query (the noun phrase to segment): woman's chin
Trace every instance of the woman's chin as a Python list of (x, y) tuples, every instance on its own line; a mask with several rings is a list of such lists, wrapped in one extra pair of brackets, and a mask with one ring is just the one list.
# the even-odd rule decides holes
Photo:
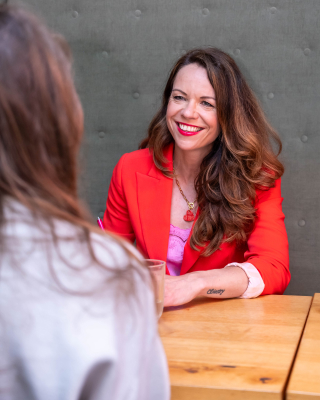
[(181, 151), (189, 151), (196, 150), (198, 147), (192, 143), (181, 143), (181, 141), (175, 141), (175, 149), (179, 149)]
[(191, 137), (190, 138), (184, 139), (182, 140), (174, 138), (175, 144), (175, 149), (181, 151), (185, 152), (196, 151), (207, 153), (209, 148), (209, 152), (213, 144), (206, 144), (200, 143)]

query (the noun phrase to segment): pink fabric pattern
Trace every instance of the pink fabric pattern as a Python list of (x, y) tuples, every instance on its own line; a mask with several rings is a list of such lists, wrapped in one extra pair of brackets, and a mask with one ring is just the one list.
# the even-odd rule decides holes
[(181, 267), (184, 253), (184, 248), (188, 238), (190, 234), (191, 228), (187, 229), (182, 229), (174, 226), (170, 224), (169, 239), (167, 258), (167, 266), (171, 276), (180, 276)]

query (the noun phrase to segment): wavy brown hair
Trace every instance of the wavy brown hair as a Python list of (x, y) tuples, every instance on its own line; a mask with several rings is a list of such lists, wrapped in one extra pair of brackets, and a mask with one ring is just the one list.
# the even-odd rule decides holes
[[(62, 239), (56, 235), (55, 220), (67, 221), (79, 228), (77, 237), (72, 236), (69, 240), (77, 240), (86, 245), (94, 262), (104, 268), (111, 269), (96, 258), (92, 246), (92, 232), (103, 234), (93, 223), (92, 218), (79, 199), (77, 191), (77, 160), (79, 147), (83, 132), (83, 113), (73, 81), (69, 47), (63, 37), (52, 33), (35, 17), (23, 9), (0, 4), (0, 228), (6, 223), (5, 206), (7, 199), (14, 199), (26, 206), (32, 214), (32, 223), (43, 222), (48, 224), (55, 245)], [(121, 268), (113, 268), (116, 277), (128, 278), (132, 287), (133, 282), (130, 272), (137, 269), (136, 257), (122, 240), (109, 235), (122, 246), (128, 257), (128, 265)], [(6, 250), (5, 235), (0, 229), (0, 241), (1, 250)], [(54, 277), (54, 265), (50, 269)]]
[[(166, 161), (163, 154), (164, 148), (174, 141), (166, 123), (166, 113), (175, 78), (180, 69), (187, 65), (195, 63), (205, 69), (209, 80), (215, 91), (217, 114), (221, 130), (217, 139), (213, 142), (211, 151), (203, 160), (200, 167), (200, 171), (195, 181), (195, 186), (197, 193), (197, 200), (201, 211), (193, 229), (190, 243), (192, 248), (196, 250), (202, 249), (202, 256), (208, 256), (218, 249), (222, 242), (245, 241), (253, 228), (256, 215), (255, 205), (256, 189), (266, 190), (274, 186), (275, 180), (282, 176), (284, 168), (278, 158), (282, 146), (279, 136), (268, 123), (256, 98), (233, 59), (221, 50), (215, 48), (193, 49), (179, 59), (172, 69), (163, 94), (161, 107), (152, 120), (149, 127), (147, 138), (141, 142), (140, 148), (148, 148), (152, 150), (155, 164), (165, 175), (172, 178), (172, 173), (164, 165)], [(278, 152), (273, 151), (272, 140), (278, 146)]]

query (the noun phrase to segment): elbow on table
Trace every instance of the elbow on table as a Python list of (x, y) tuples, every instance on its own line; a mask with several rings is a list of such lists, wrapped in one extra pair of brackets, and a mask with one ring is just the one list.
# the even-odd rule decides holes
[(265, 295), (276, 294), (282, 295), (285, 291), (289, 283), (291, 278), (291, 274), (289, 270), (289, 265), (285, 265), (277, 263), (272, 264), (268, 271), (264, 272), (258, 269), (265, 283), (265, 287), (261, 295)]

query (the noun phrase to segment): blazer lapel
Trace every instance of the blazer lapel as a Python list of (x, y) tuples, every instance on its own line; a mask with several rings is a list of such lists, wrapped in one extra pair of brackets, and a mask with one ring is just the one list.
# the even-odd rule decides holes
[[(172, 194), (172, 179), (166, 177), (153, 165), (147, 175), (137, 172), (137, 188), (138, 204), (140, 216), (141, 228), (149, 258), (159, 259), (165, 261), (167, 257), (170, 223), (171, 202)], [(172, 160), (173, 144), (167, 150), (165, 155), (169, 162), (168, 167), (172, 166)]]

